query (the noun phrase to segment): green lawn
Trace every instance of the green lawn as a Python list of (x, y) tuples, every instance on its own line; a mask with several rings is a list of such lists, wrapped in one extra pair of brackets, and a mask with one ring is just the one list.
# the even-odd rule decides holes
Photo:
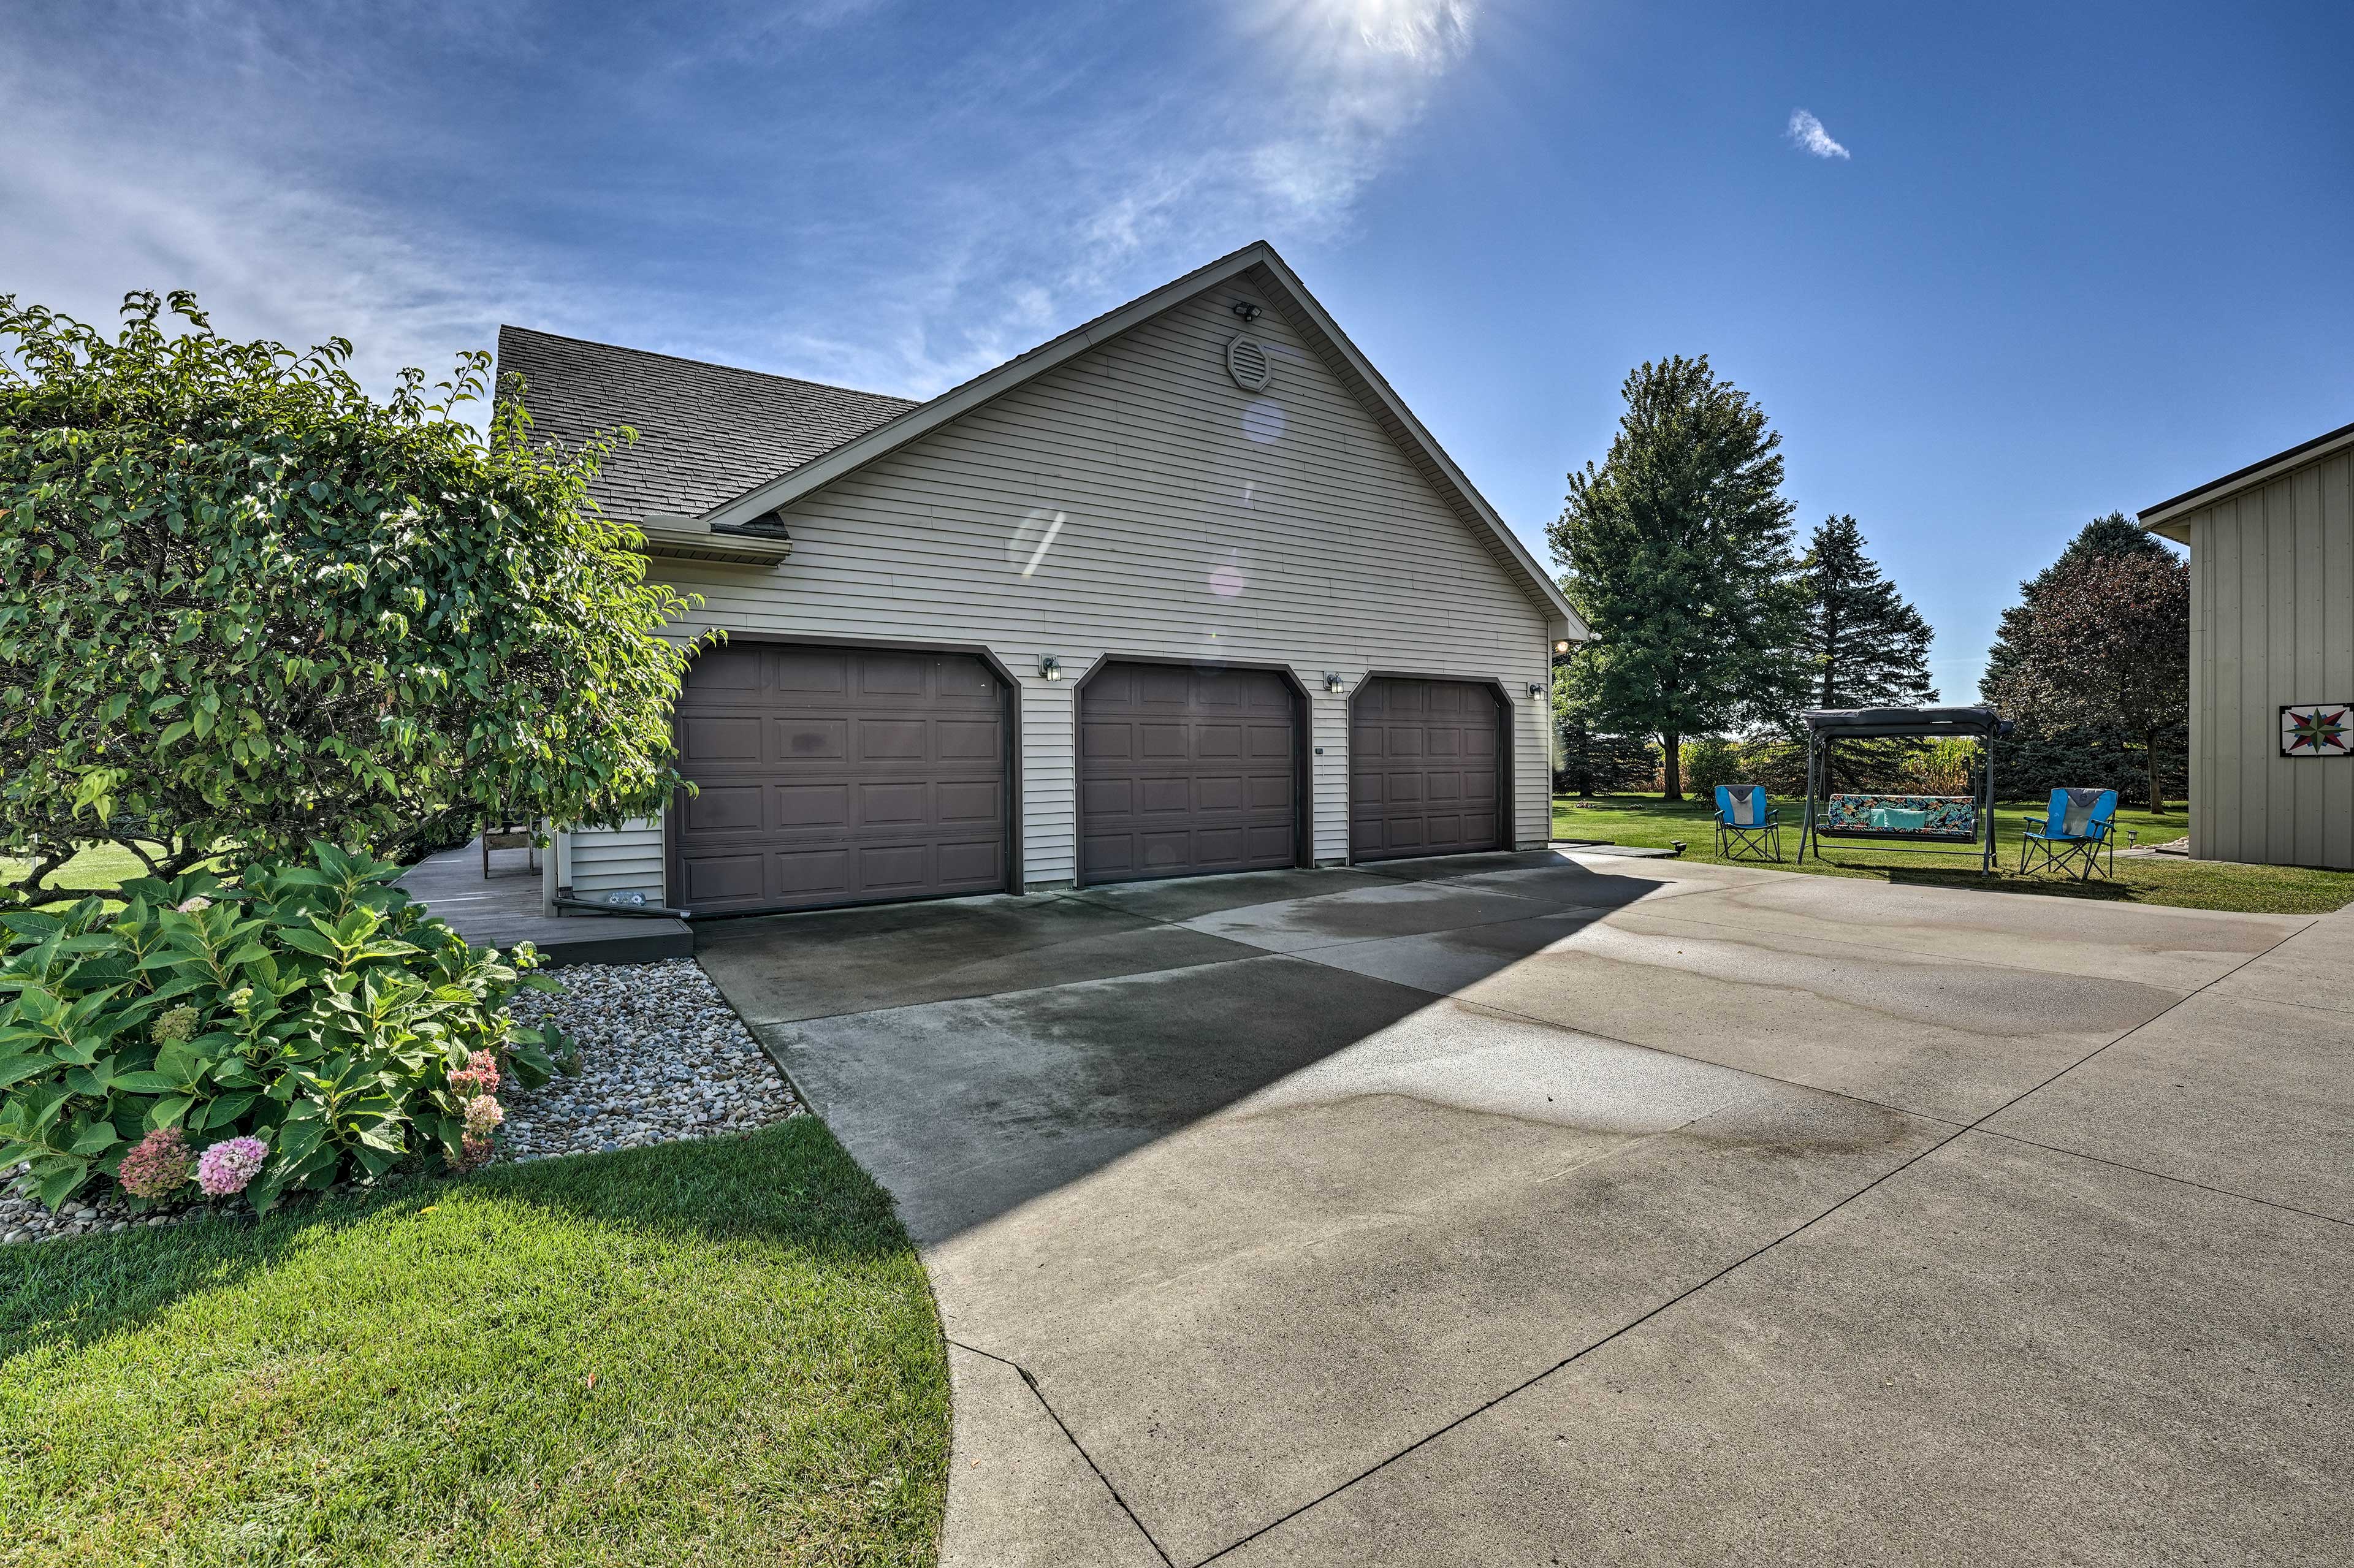
[[(2001, 804), (1996, 810), (2002, 874), (1989, 878), (1979, 874), (1973, 861), (1904, 851), (1900, 846), (1859, 850), (1852, 841), (1829, 843), (1827, 859), (1796, 863), (1797, 803), (1782, 800), (1784, 870), (1909, 883), (1989, 888), (2220, 910), (2323, 914), (2354, 900), (2354, 873), (2159, 857), (2116, 858), (2115, 882), (2096, 876), (2088, 883), (2050, 874), (2013, 874), (2024, 817), (2041, 814), (2042, 801)], [(1670, 803), (1650, 795), (1554, 799), (1553, 835), (1561, 839), (1596, 839), (1621, 844), (1664, 847), (1679, 838), (1687, 843), (1686, 858), (1716, 863), (1712, 801), (1692, 800)], [(2170, 842), (2188, 833), (2187, 816), (2179, 810), (2159, 815), (2121, 808), (2116, 818), (2123, 828), (2137, 830), (2143, 845)]]
[[(61, 885), (89, 888), (113, 888), (123, 881), (146, 874), (145, 867), (132, 852), (116, 844), (99, 844), (81, 848), (52, 881)], [(23, 878), (30, 868), (26, 862), (0, 857), (0, 885), (12, 884)]]
[(466, 1181), (424, 1182), (249, 1224), (225, 1222), (0, 1249), (0, 1563), (10, 1564), (931, 1564), (943, 1506), (949, 1424), (945, 1351), (923, 1272), (885, 1196), (811, 1117), (744, 1137), (497, 1169)]

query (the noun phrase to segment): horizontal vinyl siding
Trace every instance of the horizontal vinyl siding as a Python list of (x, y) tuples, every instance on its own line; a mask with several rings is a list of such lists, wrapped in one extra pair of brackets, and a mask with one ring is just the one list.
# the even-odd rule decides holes
[(2278, 755), (2278, 707), (2289, 703), (2354, 702), (2354, 456), (2341, 451), (2194, 512), (2186, 519), (2192, 555), (2191, 802), (2192, 853), (2200, 858), (2354, 868), (2354, 758), (2284, 758)]
[(643, 892), (650, 900), (663, 902), (664, 878), (663, 827), (658, 819), (638, 819), (612, 830), (576, 830), (570, 836), (568, 863), (574, 895), (582, 897), (624, 891)]
[[(793, 557), (774, 571), (662, 559), (655, 569), (705, 602), (684, 624), (779, 634), (987, 646), (1023, 683), (1023, 863), (1027, 884), (1067, 881), (1074, 875), (1073, 689), (1098, 658), (1123, 655), (1274, 663), (1289, 669), (1311, 694), (1313, 847), (1318, 859), (1347, 854), (1347, 695), (1324, 693), (1322, 673), (1339, 672), (1351, 688), (1371, 670), (1497, 680), (1513, 705), (1517, 839), (1542, 843), (1549, 828), (1544, 705), (1525, 689), (1549, 678), (1547, 614), (1270, 308), (1249, 330), (1274, 352), (1275, 380), (1259, 397), (1239, 390), (1225, 374), (1224, 346), (1240, 325), (1226, 307), (1252, 291), (1230, 283), (1178, 306), (792, 505)], [(1254, 441), (1245, 428), (1257, 401), (1281, 411), (1278, 439)], [(1021, 576), (1040, 529), (1057, 512), (1064, 524), (1032, 577)], [(1034, 678), (1039, 656), (1055, 655), (1070, 678), (1052, 684)]]

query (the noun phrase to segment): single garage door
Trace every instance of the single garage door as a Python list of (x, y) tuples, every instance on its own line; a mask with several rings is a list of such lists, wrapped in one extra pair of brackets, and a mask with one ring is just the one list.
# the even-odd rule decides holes
[(796, 909), (1003, 890), (1008, 877), (1009, 730), (1002, 683), (981, 659), (962, 654), (735, 642), (705, 652), (691, 668), (676, 714), (682, 770), (700, 789), (682, 801), (673, 821), (673, 901), (698, 915)]
[(1299, 842), (1296, 700), (1292, 688), (1276, 673), (1113, 662), (1091, 677), (1081, 694), (1081, 878), (1088, 884), (1294, 866)]
[(1500, 698), (1491, 687), (1475, 683), (1383, 677), (1366, 682), (1355, 698), (1352, 717), (1352, 858), (1366, 860), (1503, 848), (1503, 826)]

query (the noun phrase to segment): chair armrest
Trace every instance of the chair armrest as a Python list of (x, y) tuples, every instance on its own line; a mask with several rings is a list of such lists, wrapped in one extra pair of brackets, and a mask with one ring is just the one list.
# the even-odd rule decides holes
[(2039, 832), (2047, 831), (2048, 820), (2046, 816), (2027, 816), (2024, 821), (2031, 830)]

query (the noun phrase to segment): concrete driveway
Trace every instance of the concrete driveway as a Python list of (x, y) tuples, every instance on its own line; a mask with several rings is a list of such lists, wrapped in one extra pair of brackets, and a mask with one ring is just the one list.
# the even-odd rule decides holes
[(2344, 1563), (2354, 1516), (2354, 918), (2253, 917), (1550, 853), (1213, 879), (707, 925), (700, 959), (846, 1145), (894, 1193), (925, 1252), (951, 1345), (957, 1424), (945, 1560), (961, 1565), (1842, 1563)]

